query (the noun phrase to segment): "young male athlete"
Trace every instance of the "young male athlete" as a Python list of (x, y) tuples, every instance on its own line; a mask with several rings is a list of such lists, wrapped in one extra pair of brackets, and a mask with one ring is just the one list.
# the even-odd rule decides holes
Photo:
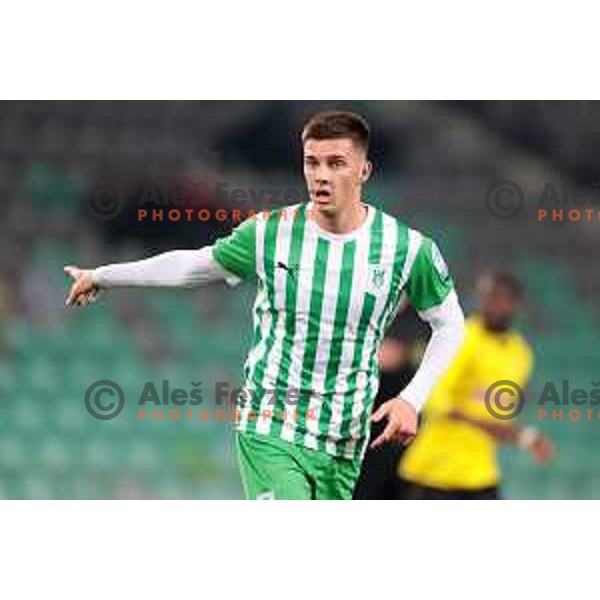
[[(405, 453), (400, 466), (400, 474), (405, 481), (406, 499), (500, 499), (500, 474), (497, 458), (498, 446), (503, 443), (517, 443), (532, 455), (539, 464), (552, 459), (553, 445), (548, 439), (532, 427), (523, 427), (495, 417), (487, 408), (484, 399), (487, 390), (497, 382), (510, 381), (525, 389), (533, 367), (533, 353), (528, 343), (513, 327), (513, 321), (519, 309), (522, 293), (521, 284), (510, 273), (498, 272), (481, 276), (478, 285), (480, 312), (467, 320), (465, 341), (451, 366), (440, 380), (425, 408), (425, 420), (418, 437)], [(515, 400), (508, 395), (507, 413)], [(507, 398), (500, 398), (499, 404), (507, 403)]]
[(372, 172), (368, 158), (369, 128), (364, 119), (352, 113), (332, 111), (315, 115), (303, 129), (304, 173), (311, 202), (248, 219), (227, 236), (200, 250), (175, 250), (138, 262), (107, 265), (90, 271), (68, 266), (65, 270), (74, 280), (66, 304), (81, 307), (95, 298), (98, 290), (129, 286), (189, 287), (220, 279), (234, 285), (244, 278), (254, 279), (258, 288), (254, 309), (254, 342), (244, 366), (246, 401), (240, 408), (236, 436), (237, 451), (246, 497), (265, 499), (350, 499), (367, 442), (372, 404), (378, 388), (377, 348), (404, 292), (421, 316), (431, 324), (432, 335), (420, 368), (401, 395), (383, 404), (372, 417), (376, 421), (387, 420), (386, 428), (373, 443), (374, 447), (386, 442), (408, 443), (416, 434), (418, 412), (438, 377), (444, 372), (462, 341), (464, 319), (446, 265), (433, 241), (363, 201), (363, 186)]

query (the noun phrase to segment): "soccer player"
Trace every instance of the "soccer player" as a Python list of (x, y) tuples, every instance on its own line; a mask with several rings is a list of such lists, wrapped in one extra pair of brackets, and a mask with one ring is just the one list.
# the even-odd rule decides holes
[(65, 271), (75, 279), (66, 304), (79, 307), (91, 301), (99, 290), (130, 286), (187, 287), (221, 279), (235, 286), (243, 277), (255, 280), (258, 289), (254, 309), (254, 341), (244, 366), (246, 397), (236, 420), (236, 447), (246, 498), (256, 499), (351, 499), (368, 439), (370, 413), (378, 387), (377, 348), (404, 292), (433, 330), (421, 367), (401, 395), (383, 404), (372, 417), (376, 421), (386, 420), (386, 426), (373, 445), (391, 441), (405, 444), (415, 436), (418, 412), (438, 377), (444, 372), (461, 343), (464, 326), (463, 315), (446, 264), (433, 241), (363, 200), (363, 186), (373, 170), (368, 159), (369, 128), (364, 118), (348, 112), (330, 111), (313, 116), (302, 132), (305, 177), (311, 201), (246, 220), (228, 236), (203, 249), (171, 251), (142, 261), (104, 266), (90, 271), (68, 266)]
[(549, 440), (532, 427), (521, 427), (506, 420), (497, 419), (486, 408), (484, 400), (486, 391), (496, 382), (507, 380), (525, 388), (533, 367), (533, 354), (528, 343), (513, 327), (512, 322), (518, 310), (523, 292), (520, 282), (509, 273), (498, 272), (482, 276), (477, 284), (482, 312), (473, 315), (467, 320), (465, 341), (451, 366), (436, 387), (424, 410), (424, 422), (417, 438), (404, 454), (400, 468), (400, 476), (408, 482), (407, 499), (500, 499), (500, 474), (497, 462), (497, 447), (503, 443), (517, 443), (540, 463), (548, 461), (553, 455), (553, 447)]

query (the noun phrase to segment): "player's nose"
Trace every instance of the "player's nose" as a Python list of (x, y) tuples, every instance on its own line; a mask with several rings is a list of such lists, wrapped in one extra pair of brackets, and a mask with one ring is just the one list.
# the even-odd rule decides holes
[(330, 182), (330, 172), (326, 165), (321, 165), (316, 168), (314, 176), (316, 184), (326, 184)]

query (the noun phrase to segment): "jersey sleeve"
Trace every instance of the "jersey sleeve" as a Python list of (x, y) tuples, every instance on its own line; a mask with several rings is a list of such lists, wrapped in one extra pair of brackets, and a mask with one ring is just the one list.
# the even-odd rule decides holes
[(248, 219), (233, 230), (228, 236), (218, 239), (212, 247), (213, 253), (213, 258), (225, 269), (242, 279), (248, 279), (253, 277), (256, 273), (256, 219)]
[(415, 258), (406, 287), (407, 295), (413, 307), (420, 312), (439, 305), (443, 302), (454, 287), (453, 281), (449, 273), (447, 265), (436, 244), (430, 238), (424, 237)]

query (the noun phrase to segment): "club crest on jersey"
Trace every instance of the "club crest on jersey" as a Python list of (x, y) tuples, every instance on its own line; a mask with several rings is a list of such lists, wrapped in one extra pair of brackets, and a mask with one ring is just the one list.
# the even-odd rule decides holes
[(385, 286), (387, 278), (387, 269), (383, 265), (379, 264), (369, 264), (368, 287), (368, 291), (372, 293), (376, 293), (382, 290)]

